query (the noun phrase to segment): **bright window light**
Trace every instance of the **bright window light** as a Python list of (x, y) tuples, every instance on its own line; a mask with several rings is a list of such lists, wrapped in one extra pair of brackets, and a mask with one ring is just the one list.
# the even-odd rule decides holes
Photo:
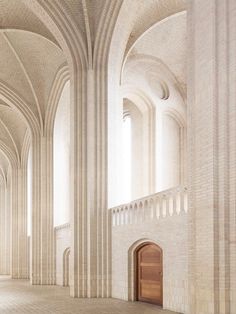
[(30, 147), (28, 158), (27, 169), (27, 235), (30, 236), (31, 236), (32, 220), (32, 147)]
[(124, 118), (123, 123), (123, 160), (122, 164), (123, 172), (123, 192), (124, 202), (130, 202), (131, 200), (131, 119), (129, 115)]
[(55, 119), (54, 130), (53, 164), (54, 170), (53, 191), (54, 213), (54, 226), (62, 225), (70, 221), (70, 155), (70, 83), (66, 82), (59, 101)]

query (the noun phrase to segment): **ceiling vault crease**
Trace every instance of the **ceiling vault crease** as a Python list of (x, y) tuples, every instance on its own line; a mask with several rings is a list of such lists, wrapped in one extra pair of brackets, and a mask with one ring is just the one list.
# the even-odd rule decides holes
[(19, 64), (22, 70), (29, 85), (31, 91), (33, 95), (39, 116), (40, 126), (42, 130), (43, 122), (42, 113), (41, 113), (39, 101), (34, 87), (31, 79), (27, 71), (25, 66), (22, 61), (20, 57), (10, 40), (5, 32), (2, 33), (5, 40), (15, 57)]
[(18, 161), (20, 160), (19, 153), (16, 143), (13, 136), (10, 131), (6, 124), (3, 122), (2, 118), (0, 118), (0, 125), (1, 123), (4, 129), (5, 129), (11, 140), (15, 149), (15, 153), (16, 151)]
[(87, 7), (86, 0), (82, 0), (83, 13), (85, 25), (86, 32), (87, 44), (88, 52), (88, 56), (89, 68), (93, 68), (93, 50), (92, 43), (91, 32), (89, 19)]

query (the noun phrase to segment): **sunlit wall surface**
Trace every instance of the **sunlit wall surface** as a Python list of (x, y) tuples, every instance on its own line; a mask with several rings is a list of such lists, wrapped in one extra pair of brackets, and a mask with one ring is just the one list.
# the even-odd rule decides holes
[(123, 187), (122, 185), (123, 191), (123, 202), (130, 202), (131, 200), (131, 149), (131, 120), (130, 116), (126, 116), (123, 121), (123, 160), (122, 164), (123, 176)]
[(180, 128), (177, 122), (172, 117), (168, 115), (164, 115), (163, 120), (163, 154), (162, 159), (163, 157), (162, 166), (163, 164), (162, 171), (163, 171), (162, 176), (163, 180), (162, 181), (162, 188), (165, 189), (171, 188), (180, 185), (180, 173), (181, 153), (180, 148), (181, 150), (181, 139)]
[(54, 172), (54, 184), (53, 188), (54, 210), (54, 226), (60, 225), (69, 222), (70, 214), (69, 216), (70, 208), (70, 84), (71, 83), (67, 82), (62, 92), (59, 102), (56, 115), (54, 127), (53, 148)]
[(30, 147), (28, 156), (27, 171), (27, 235), (30, 236), (31, 236), (32, 218), (32, 148)]

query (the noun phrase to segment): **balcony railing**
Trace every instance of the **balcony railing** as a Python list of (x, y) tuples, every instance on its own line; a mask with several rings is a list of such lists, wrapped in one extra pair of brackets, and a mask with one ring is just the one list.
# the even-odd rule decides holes
[(187, 213), (188, 208), (187, 203), (187, 188), (183, 187), (178, 187), (166, 190), (165, 190), (139, 199), (126, 204), (121, 205), (110, 209), (112, 218), (112, 225), (115, 226), (131, 224), (136, 224), (155, 220), (175, 215), (179, 215), (181, 213)]
[(70, 223), (64, 223), (66, 224), (59, 225), (54, 227), (54, 230), (57, 231), (63, 229), (69, 229), (70, 227)]

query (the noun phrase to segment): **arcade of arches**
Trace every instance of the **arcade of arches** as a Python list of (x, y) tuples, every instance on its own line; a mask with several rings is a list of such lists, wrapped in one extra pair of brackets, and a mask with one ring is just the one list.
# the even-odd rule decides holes
[[(126, 313), (138, 313), (138, 304), (142, 313), (167, 313), (174, 312), (188, 314), (235, 314), (236, 310), (236, 98), (236, 0), (0, 0), (0, 279), (1, 291), (7, 290), (9, 296), (16, 286), (34, 291), (51, 291), (63, 286), (58, 301), (66, 294), (72, 296), (65, 301), (68, 307), (78, 301), (81, 313), (91, 313), (82, 308), (94, 298), (104, 306), (102, 299), (108, 298), (109, 310), (100, 313), (111, 313), (112, 305)], [(1, 298), (0, 313), (31, 313), (27, 306), (27, 294), (25, 291), (25, 310), (8, 307)], [(39, 313), (68, 313), (45, 308), (38, 309)]]

